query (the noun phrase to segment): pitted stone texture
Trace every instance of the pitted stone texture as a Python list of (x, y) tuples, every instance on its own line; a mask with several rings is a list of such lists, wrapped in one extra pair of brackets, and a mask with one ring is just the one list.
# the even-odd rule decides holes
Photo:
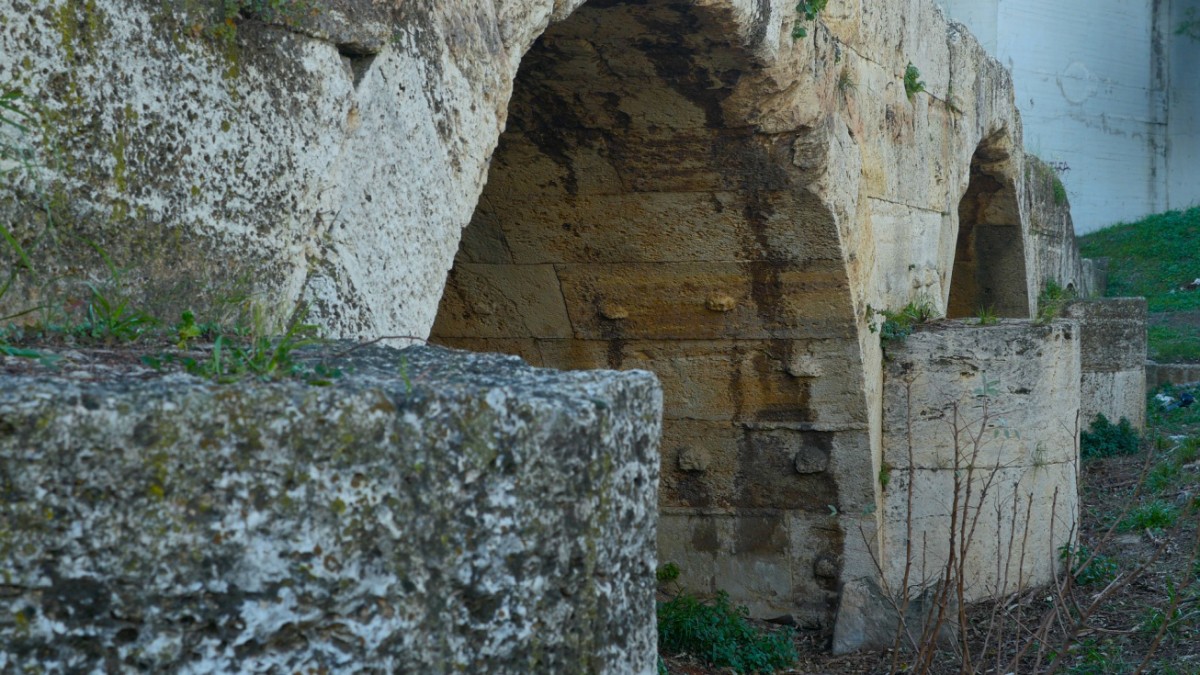
[(1146, 395), (1147, 306), (1145, 298), (1105, 298), (1068, 303), (1063, 310), (1063, 317), (1079, 320), (1080, 324), (1082, 383), (1080, 428), (1085, 430), (1099, 413), (1114, 421), (1125, 417), (1137, 428), (1144, 427), (1146, 416)]
[(326, 389), (294, 382), (215, 385), (185, 375), (112, 377), (99, 383), (66, 377), (0, 378), (0, 559), (5, 591), (0, 598), (0, 670), (306, 671), (467, 672), (654, 672), (654, 555), (660, 391), (649, 373), (563, 373), (529, 368), (515, 358), (423, 348), (365, 348), (337, 363), (347, 373)]
[[(301, 299), (311, 305), (311, 316), (337, 336), (424, 335), (431, 324), (462, 225), (468, 222), (486, 175), (487, 162), (504, 123), (513, 74), (522, 55), (556, 12), (568, 13), (583, 0), (463, 3), (314, 0), (304, 10), (283, 8), (267, 20), (249, 6), (227, 25), (217, 3), (192, 0), (52, 0), (36, 3), (0, 0), (0, 81), (23, 89), (35, 177), (23, 174), (0, 199), (0, 214), (46, 277), (68, 273), (81, 281), (107, 277), (104, 260), (85, 241), (93, 242), (123, 269), (129, 292), (173, 317), (189, 305), (204, 317), (232, 292), (271, 298), (266, 308), (273, 319), (286, 318)], [(0, 315), (39, 304), (41, 286), (17, 282), (0, 304)], [(78, 237), (53, 237), (46, 218)]]

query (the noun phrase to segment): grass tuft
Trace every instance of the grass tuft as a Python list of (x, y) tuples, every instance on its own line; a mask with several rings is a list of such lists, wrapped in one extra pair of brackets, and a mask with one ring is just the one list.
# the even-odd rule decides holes
[(1129, 420), (1123, 417), (1115, 426), (1102, 414), (1098, 414), (1091, 424), (1088, 431), (1082, 431), (1080, 437), (1081, 457), (1085, 460), (1104, 457), (1136, 454), (1140, 446), (1139, 434), (1133, 429)]
[(737, 673), (768, 673), (791, 667), (798, 659), (793, 640), (793, 632), (789, 627), (770, 632), (755, 628), (747, 621), (748, 611), (744, 606), (732, 606), (727, 593), (719, 592), (712, 603), (704, 602), (691, 595), (684, 594), (657, 605), (659, 649), (666, 654), (687, 653), (713, 666), (733, 669)]

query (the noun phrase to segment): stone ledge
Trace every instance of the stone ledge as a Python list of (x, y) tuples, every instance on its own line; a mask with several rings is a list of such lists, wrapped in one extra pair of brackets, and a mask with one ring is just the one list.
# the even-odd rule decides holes
[(0, 376), (0, 644), (0, 670), (300, 671), (473, 672), (653, 672), (656, 502), (661, 393), (653, 376), (643, 372), (569, 373), (532, 369), (516, 358), (422, 347), (399, 350), (376, 347), (359, 350), (337, 364), (347, 373), (328, 388), (293, 382), (217, 385), (186, 375), (113, 373), (94, 382), (64, 376)]

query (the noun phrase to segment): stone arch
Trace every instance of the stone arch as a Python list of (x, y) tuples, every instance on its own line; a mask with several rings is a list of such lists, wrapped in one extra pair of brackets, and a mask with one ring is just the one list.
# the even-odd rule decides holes
[(958, 205), (958, 232), (946, 314), (950, 318), (971, 317), (984, 308), (999, 317), (1029, 318), (1031, 314), (1026, 269), (1025, 240), (1017, 188), (1018, 182), (1017, 162), (1013, 161), (1012, 142), (1004, 130), (987, 137), (979, 144), (971, 159), (969, 184)]
[(561, 368), (642, 368), (655, 372), (663, 383), (665, 403), (659, 527), (660, 558), (681, 564), (684, 584), (700, 592), (724, 589), (759, 616), (826, 622), (835, 610), (843, 538), (837, 518), (839, 451), (859, 453), (867, 417), (854, 311), (835, 221), (826, 205), (805, 187), (812, 178), (795, 159), (801, 150), (811, 154), (824, 143), (819, 129), (767, 133), (754, 125), (733, 101), (753, 100), (754, 71), (763, 67), (737, 36), (747, 34), (736, 11), (661, 1), (629, 3), (589, 2), (539, 37), (521, 62), (506, 123), (484, 190), (449, 275), (430, 340), (457, 348), (514, 353), (537, 365)]

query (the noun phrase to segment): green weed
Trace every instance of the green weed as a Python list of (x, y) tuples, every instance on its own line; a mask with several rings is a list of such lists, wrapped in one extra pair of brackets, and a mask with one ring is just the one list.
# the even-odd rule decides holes
[(1056, 280), (1048, 279), (1038, 298), (1036, 322), (1043, 324), (1047, 323), (1058, 317), (1066, 303), (1074, 298), (1074, 293), (1061, 287)]
[(1131, 510), (1117, 527), (1123, 531), (1164, 530), (1174, 525), (1180, 513), (1178, 508), (1164, 501), (1156, 500), (1156, 501), (1141, 505)]
[(1194, 329), (1183, 330), (1167, 325), (1152, 325), (1147, 328), (1147, 358), (1162, 363), (1193, 362), (1200, 362), (1200, 332)]
[(659, 584), (665, 584), (677, 581), (681, 572), (680, 568), (675, 563), (669, 562), (660, 566), (656, 571), (656, 579)]
[(1080, 437), (1081, 456), (1084, 460), (1111, 456), (1136, 454), (1140, 447), (1140, 438), (1138, 434), (1132, 427), (1128, 419), (1122, 417), (1118, 424), (1114, 425), (1102, 414), (1098, 414), (1091, 424), (1088, 431), (1082, 431)]
[[(241, 340), (235, 336), (217, 335), (208, 357), (203, 359), (185, 357), (179, 360), (187, 372), (220, 383), (231, 383), (250, 377), (261, 380), (274, 380), (286, 378), (300, 378), (312, 384), (328, 384), (331, 378), (339, 376), (341, 372), (320, 364), (311, 368), (295, 360), (295, 352), (300, 348), (318, 343), (316, 336), (316, 326), (303, 323), (303, 312), (291, 322), (283, 336), (274, 339), (262, 334)], [(194, 318), (190, 328), (195, 328)]]
[(911, 100), (915, 94), (926, 91), (926, 83), (920, 79), (921, 74), (918, 68), (913, 64), (909, 62), (906, 67), (903, 80), (906, 96)]
[(731, 605), (728, 594), (720, 591), (712, 603), (703, 602), (693, 596), (685, 594), (657, 604), (658, 634), (659, 649), (668, 654), (687, 653), (713, 666), (730, 668), (739, 673), (767, 673), (790, 667), (798, 658), (793, 641), (793, 633), (790, 627), (771, 632), (756, 629), (748, 623), (748, 609)]
[(77, 328), (78, 332), (91, 338), (108, 342), (130, 342), (136, 340), (159, 323), (153, 317), (132, 306), (129, 299), (118, 295), (108, 296), (94, 285), (88, 284), (91, 295), (86, 311), (86, 320)]
[(843, 68), (838, 77), (837, 86), (838, 91), (845, 95), (856, 90), (857, 86), (850, 73), (848, 67), (847, 68)]
[(978, 320), (978, 325), (983, 326), (996, 325), (999, 320), (993, 309), (990, 307), (980, 307), (976, 313), (976, 317)]
[(791, 35), (794, 40), (798, 40), (807, 36), (807, 28), (801, 21), (814, 21), (819, 13), (826, 7), (828, 0), (800, 0), (795, 7), (796, 17)]
[(868, 312), (877, 313), (883, 317), (883, 321), (877, 324), (873, 322), (869, 326), (872, 332), (878, 332), (882, 341), (886, 343), (890, 341), (903, 342), (912, 332), (915, 325), (928, 322), (937, 317), (932, 303), (928, 298), (909, 303), (898, 311), (878, 310), (868, 307)]
[(1107, 555), (1099, 554), (1093, 555), (1091, 551), (1083, 545), (1073, 548), (1068, 544), (1060, 547), (1059, 554), (1060, 560), (1069, 565), (1076, 582), (1081, 585), (1104, 584), (1116, 577), (1119, 568), (1115, 560)]
[(1099, 675), (1122, 674), (1131, 672), (1133, 668), (1124, 658), (1120, 645), (1107, 640), (1102, 643), (1092, 639), (1086, 639), (1079, 644), (1079, 655), (1075, 663), (1065, 671), (1074, 675)]

